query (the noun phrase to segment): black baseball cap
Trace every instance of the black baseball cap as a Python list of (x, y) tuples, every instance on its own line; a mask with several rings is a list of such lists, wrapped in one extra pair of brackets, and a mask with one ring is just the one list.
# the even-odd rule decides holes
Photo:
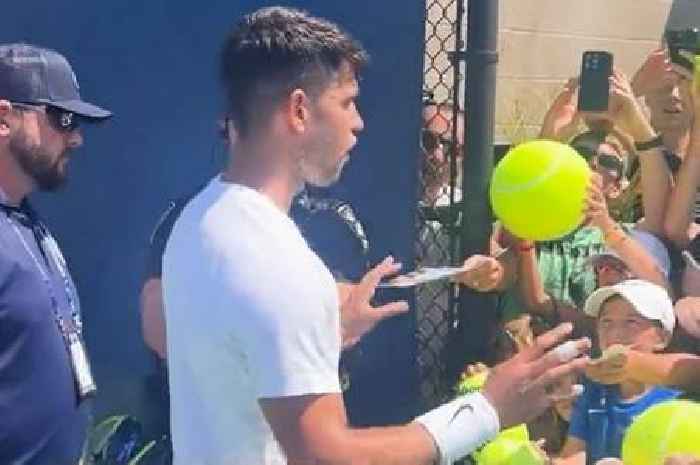
[(19, 103), (48, 105), (72, 112), (86, 119), (97, 121), (106, 119), (112, 116), (111, 112), (92, 104), (83, 101), (80, 95), (78, 82), (75, 74), (65, 57), (53, 50), (21, 43), (13, 44), (0, 44), (0, 98)]

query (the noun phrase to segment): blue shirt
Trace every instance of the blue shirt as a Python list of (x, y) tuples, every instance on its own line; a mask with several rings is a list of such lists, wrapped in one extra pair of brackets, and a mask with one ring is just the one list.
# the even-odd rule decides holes
[[(75, 465), (79, 458), (85, 436), (88, 415), (80, 409), (69, 354), (52, 309), (49, 289), (36, 264), (18, 235), (18, 231), (36, 258), (46, 264), (32, 229), (32, 222), (26, 217), (0, 209), (0, 464), (27, 465)], [(49, 273), (51, 286), (64, 318), (71, 319), (65, 284), (57, 272)]]
[(594, 463), (598, 460), (605, 457), (621, 457), (621, 449), (622, 441), (625, 431), (636, 417), (650, 407), (658, 403), (676, 398), (681, 392), (667, 388), (656, 386), (635, 400), (627, 402), (620, 398), (618, 386), (607, 386), (586, 380), (584, 393), (577, 399), (574, 405), (568, 434), (586, 443), (586, 451), (587, 463)]

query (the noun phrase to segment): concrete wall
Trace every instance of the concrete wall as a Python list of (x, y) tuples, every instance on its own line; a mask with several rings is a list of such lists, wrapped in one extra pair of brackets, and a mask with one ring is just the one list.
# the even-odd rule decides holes
[(615, 65), (631, 76), (650, 51), (658, 47), (673, 0), (592, 0), (584, 1), (562, 0), (501, 0), (499, 47), (500, 57), (497, 92), (497, 133), (516, 140), (536, 132), (549, 103), (569, 77), (579, 74), (581, 54), (586, 50), (606, 50), (613, 53)]
[[(497, 95), (497, 134), (516, 141), (536, 133), (547, 106), (566, 80), (579, 72), (581, 54), (586, 50), (608, 50), (614, 54), (616, 65), (630, 76), (649, 52), (658, 46), (674, 0), (500, 0), (499, 61)], [(427, 0), (426, 49), (426, 87), (433, 89), (437, 100), (448, 98), (454, 82), (453, 71), (443, 50), (452, 50), (455, 46), (454, 24), (456, 17), (456, 0)], [(700, 2), (687, 2), (690, 9), (700, 9)], [(681, 12), (680, 17), (688, 17)]]

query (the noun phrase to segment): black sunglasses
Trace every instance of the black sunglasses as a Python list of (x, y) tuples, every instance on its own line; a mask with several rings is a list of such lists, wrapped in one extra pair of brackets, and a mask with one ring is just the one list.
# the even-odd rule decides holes
[(624, 164), (621, 159), (613, 155), (603, 153), (599, 153), (586, 145), (573, 145), (573, 148), (588, 162), (594, 161), (597, 166), (606, 170), (613, 171), (617, 180), (621, 179), (624, 173)]
[(37, 105), (20, 102), (20, 103), (13, 102), (12, 105), (20, 109), (24, 109), (32, 111), (44, 112), (47, 116), (47, 118), (52, 126), (59, 131), (66, 132), (76, 131), (80, 126), (80, 117), (75, 113), (54, 106), (46, 105)]
[(421, 148), (424, 152), (429, 153), (434, 151), (440, 146), (442, 146), (444, 152), (448, 153), (452, 153), (456, 145), (452, 140), (446, 138), (442, 135), (428, 129), (422, 129), (420, 141)]
[(596, 164), (600, 167), (609, 170), (614, 171), (617, 176), (617, 180), (621, 178), (624, 170), (624, 166), (622, 160), (615, 156), (607, 154), (599, 154), (596, 158)]

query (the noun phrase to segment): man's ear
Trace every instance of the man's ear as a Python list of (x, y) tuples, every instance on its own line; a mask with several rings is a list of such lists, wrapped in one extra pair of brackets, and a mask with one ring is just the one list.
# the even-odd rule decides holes
[(10, 127), (7, 119), (9, 116), (12, 109), (12, 105), (9, 101), (0, 99), (0, 137), (5, 137), (9, 136), (10, 132)]
[(311, 102), (308, 95), (301, 89), (296, 89), (289, 94), (284, 108), (287, 121), (293, 132), (300, 134), (306, 131), (308, 127), (308, 123), (311, 115), (310, 110), (310, 106)]

